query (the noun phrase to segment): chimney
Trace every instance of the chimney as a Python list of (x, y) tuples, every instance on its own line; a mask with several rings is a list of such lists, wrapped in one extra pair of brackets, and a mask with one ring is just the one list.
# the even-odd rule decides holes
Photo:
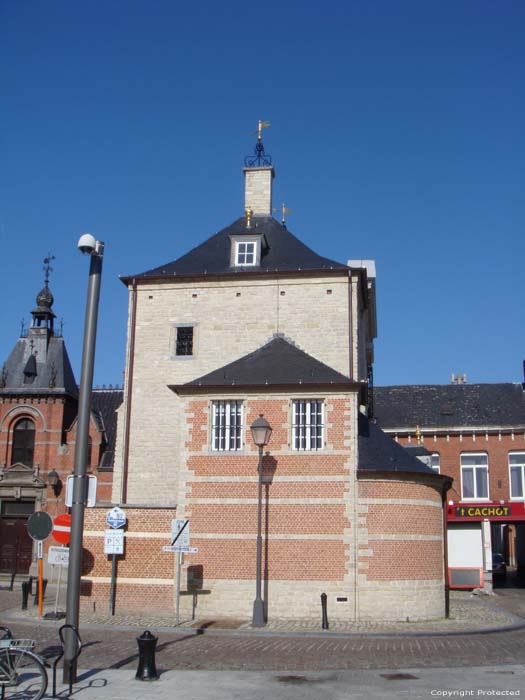
[(272, 216), (272, 180), (275, 174), (272, 166), (264, 166), (262, 167), (248, 167), (244, 168), (245, 180), (245, 210), (250, 209), (253, 216)]
[(467, 376), (466, 374), (460, 375), (451, 374), (450, 380), (451, 379), (451, 384), (466, 384), (467, 382)]

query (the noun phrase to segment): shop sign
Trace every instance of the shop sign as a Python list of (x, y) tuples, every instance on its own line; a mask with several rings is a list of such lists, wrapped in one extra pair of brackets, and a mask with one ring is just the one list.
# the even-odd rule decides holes
[(508, 517), (512, 515), (511, 507), (507, 505), (500, 505), (496, 506), (490, 505), (492, 506), (459, 506), (455, 507), (455, 517), (475, 517), (477, 518), (482, 517), (486, 518), (493, 517)]

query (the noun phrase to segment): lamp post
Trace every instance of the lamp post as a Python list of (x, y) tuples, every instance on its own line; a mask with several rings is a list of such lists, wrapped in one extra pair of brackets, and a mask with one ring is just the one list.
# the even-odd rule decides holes
[[(83, 234), (78, 242), (78, 248), (82, 253), (90, 255), (90, 264), (84, 332), (80, 389), (79, 396), (72, 497), (70, 551), (68, 571), (66, 613), (66, 624), (78, 630), (79, 620), (80, 585), (82, 561), (82, 546), (85, 508), (88, 490), (87, 468), (89, 445), (89, 427), (99, 301), (104, 243), (96, 240), (91, 234)], [(66, 630), (64, 656), (64, 682), (76, 682), (76, 657), (77, 652), (76, 636), (70, 628)]]
[(250, 427), (253, 441), (257, 446), (259, 451), (258, 470), (258, 519), (256, 565), (256, 595), (253, 606), (253, 610), (252, 627), (261, 627), (265, 625), (265, 617), (264, 604), (261, 593), (262, 531), (262, 464), (263, 450), (264, 446), (268, 444), (272, 431), (271, 427), (261, 414), (253, 423)]

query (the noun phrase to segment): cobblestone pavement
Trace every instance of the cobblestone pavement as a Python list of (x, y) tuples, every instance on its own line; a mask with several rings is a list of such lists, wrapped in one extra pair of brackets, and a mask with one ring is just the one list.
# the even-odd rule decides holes
[[(136, 638), (147, 628), (158, 637), (157, 662), (159, 669), (258, 670), (310, 670), (398, 668), (407, 667), (448, 668), (498, 664), (525, 664), (525, 591), (517, 590), (497, 592), (495, 596), (480, 596), (465, 592), (453, 592), (451, 599), (451, 619), (422, 623), (398, 623), (392, 624), (364, 623), (345, 625), (331, 621), (330, 630), (322, 631), (318, 625), (290, 621), (274, 620), (262, 630), (250, 629), (248, 620), (200, 620), (175, 626), (173, 617), (146, 615), (116, 615), (113, 619), (103, 615), (82, 615), (80, 627), (84, 647), (81, 658), (82, 668), (121, 669), (136, 668), (138, 659)], [(0, 607), (2, 624), (8, 624), (16, 635), (35, 637), (39, 652), (51, 659), (59, 653), (57, 629), (63, 621), (38, 620), (36, 607), (30, 603), (28, 611), (20, 611), (21, 591), (0, 590)], [(44, 610), (53, 610), (54, 597), (51, 591)]]

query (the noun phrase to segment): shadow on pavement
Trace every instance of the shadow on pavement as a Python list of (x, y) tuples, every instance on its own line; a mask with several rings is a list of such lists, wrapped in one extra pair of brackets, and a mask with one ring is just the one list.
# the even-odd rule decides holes
[(76, 684), (73, 687), (72, 695), (69, 695), (69, 687), (57, 692), (57, 698), (66, 698), (73, 697), (77, 694), (83, 691), (91, 688), (98, 689), (104, 688), (108, 685), (108, 681), (103, 678), (97, 678), (84, 685), (78, 685), (99, 671), (96, 670), (90, 670), (78, 676)]
[[(204, 633), (198, 629), (195, 633), (165, 642), (156, 647), (156, 651), (157, 653), (171, 646), (187, 640), (191, 640), (196, 639), (200, 635)], [(140, 654), (138, 652), (125, 658), (115, 663), (107, 668), (117, 670), (124, 667), (133, 662), (137, 662)]]

